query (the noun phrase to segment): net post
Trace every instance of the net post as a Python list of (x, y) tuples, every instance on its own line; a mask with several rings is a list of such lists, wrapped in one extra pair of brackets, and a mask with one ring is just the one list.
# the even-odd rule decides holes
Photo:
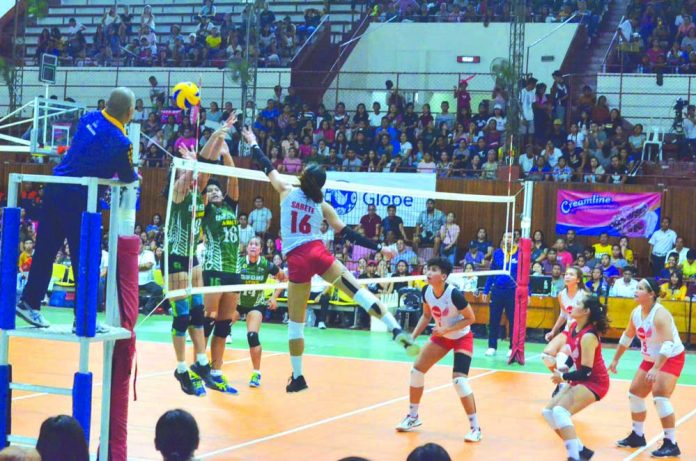
[(531, 261), (531, 249), (532, 243), (530, 238), (532, 203), (533, 205), (533, 182), (527, 180), (524, 184), (523, 209), (521, 223), (521, 237), (518, 249), (518, 260), (517, 283), (515, 295), (515, 329), (512, 340), (513, 342), (512, 353), (508, 362), (509, 363), (517, 362), (523, 366), (525, 362), (524, 349), (525, 351), (527, 313), (529, 294), (529, 284)]
[[(21, 211), (20, 208), (8, 208), (3, 208), (2, 225), (2, 237), (0, 259), (0, 329), (5, 330), (11, 330), (15, 328), (15, 311), (17, 276), (17, 261), (19, 257), (19, 232)], [(7, 351), (3, 349), (2, 359), (4, 365), (6, 362)]]

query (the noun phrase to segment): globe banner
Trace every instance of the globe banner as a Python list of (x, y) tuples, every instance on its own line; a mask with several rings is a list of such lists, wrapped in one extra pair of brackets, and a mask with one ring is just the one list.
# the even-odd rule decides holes
[(402, 218), (406, 227), (411, 227), (415, 226), (419, 213), (426, 209), (426, 199), (409, 195), (407, 190), (436, 191), (436, 175), (421, 173), (385, 173), (335, 172), (329, 171), (327, 175), (327, 179), (334, 181), (384, 187), (397, 188), (403, 190), (403, 194), (388, 194), (326, 188), (324, 194), (325, 200), (333, 206), (341, 218), (348, 225), (358, 225), (361, 217), (366, 214), (369, 205), (375, 205), (377, 214), (382, 218), (387, 217), (387, 206), (392, 205), (396, 206), (396, 215)]

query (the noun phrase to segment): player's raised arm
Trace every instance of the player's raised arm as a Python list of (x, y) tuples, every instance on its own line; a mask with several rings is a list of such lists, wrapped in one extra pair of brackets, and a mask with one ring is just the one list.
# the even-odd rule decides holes
[(288, 193), (292, 188), (292, 186), (283, 180), (280, 175), (266, 155), (263, 152), (259, 146), (255, 135), (250, 127), (244, 127), (241, 133), (245, 142), (251, 146), (252, 157), (257, 164), (268, 177), (273, 187), (281, 196)]
[[(178, 178), (176, 179), (172, 193), (172, 202), (177, 204), (182, 202), (190, 191), (191, 184), (193, 176), (193, 172), (190, 170), (184, 170)], [(183, 159), (188, 160), (196, 160), (195, 152), (189, 150), (184, 146), (180, 146), (179, 151)]]
[(333, 207), (324, 201), (321, 205), (323, 214), (328, 223), (334, 230), (337, 236), (357, 245), (370, 249), (374, 251), (381, 252), (387, 256), (394, 257), (394, 251), (390, 248), (363, 236), (344, 223), (339, 217)]

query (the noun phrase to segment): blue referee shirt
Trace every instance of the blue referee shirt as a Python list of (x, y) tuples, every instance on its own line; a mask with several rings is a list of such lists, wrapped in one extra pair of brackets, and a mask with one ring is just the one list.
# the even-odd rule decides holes
[(138, 179), (133, 167), (132, 158), (132, 144), (126, 135), (123, 124), (104, 111), (94, 111), (86, 114), (81, 118), (69, 148), (59, 165), (54, 168), (53, 175), (58, 176), (112, 178), (116, 175), (122, 182), (132, 182)]
[[(516, 247), (511, 255), (510, 266), (510, 274), (489, 276), (484, 289), (484, 294), (489, 294), (492, 287), (505, 290), (506, 289), (514, 289), (516, 286), (518, 259), (518, 249)], [(502, 249), (500, 247), (494, 251), (490, 268), (490, 270), (503, 270), (505, 262), (505, 255)]]

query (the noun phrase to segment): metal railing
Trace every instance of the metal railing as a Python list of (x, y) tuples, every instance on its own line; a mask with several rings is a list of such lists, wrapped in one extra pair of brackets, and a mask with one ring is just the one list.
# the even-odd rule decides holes
[(291, 58), (290, 62), (293, 63), (305, 48), (307, 46), (314, 42), (313, 41), (316, 35), (322, 30), (324, 26), (330, 20), (330, 15), (326, 13), (322, 18), (320, 22), (317, 26), (297, 50), (293, 57)]
[[(602, 72), (606, 72), (608, 61), (612, 52), (615, 48), (619, 38), (618, 27), (617, 25), (617, 30), (615, 31), (611, 41), (605, 54), (602, 63)], [(622, 16), (619, 22), (619, 25), (622, 24), (625, 19), (625, 16)]]

